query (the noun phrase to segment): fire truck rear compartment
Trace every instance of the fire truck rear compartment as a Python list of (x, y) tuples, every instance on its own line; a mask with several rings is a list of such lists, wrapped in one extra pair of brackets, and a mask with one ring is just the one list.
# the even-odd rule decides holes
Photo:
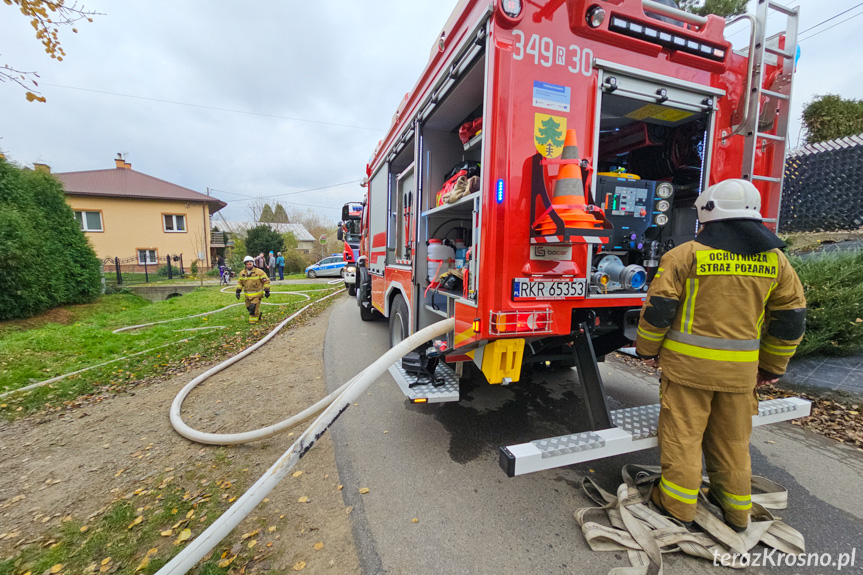
[[(638, 264), (649, 268), (666, 247), (692, 239), (696, 224), (696, 215), (692, 207), (705, 179), (705, 153), (710, 118), (708, 113), (687, 110), (607, 92), (601, 100), (594, 199), (595, 203), (604, 209), (615, 228), (610, 246), (602, 252), (619, 256), (623, 265)], [(598, 265), (602, 258), (595, 258), (594, 265)], [(668, 195), (669, 183), (674, 192)]]

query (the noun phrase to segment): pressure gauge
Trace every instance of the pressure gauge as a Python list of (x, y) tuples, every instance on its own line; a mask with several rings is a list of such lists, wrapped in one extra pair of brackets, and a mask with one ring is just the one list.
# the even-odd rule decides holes
[(660, 200), (656, 205), (656, 209), (661, 212), (667, 212), (670, 208), (670, 203), (666, 200)]
[(667, 215), (663, 214), (660, 214), (656, 216), (655, 220), (655, 224), (659, 226), (663, 226), (667, 224), (669, 219)]
[(666, 182), (662, 182), (657, 186), (656, 191), (656, 195), (661, 199), (667, 199), (671, 197), (674, 192), (674, 188), (670, 183)]

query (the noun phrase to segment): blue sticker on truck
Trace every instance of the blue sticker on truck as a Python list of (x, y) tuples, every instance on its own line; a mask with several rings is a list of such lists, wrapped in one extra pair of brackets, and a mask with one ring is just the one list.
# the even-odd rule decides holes
[(571, 105), (571, 87), (563, 86), (538, 81), (534, 81), (532, 102), (534, 107), (544, 108), (561, 112), (569, 112)]

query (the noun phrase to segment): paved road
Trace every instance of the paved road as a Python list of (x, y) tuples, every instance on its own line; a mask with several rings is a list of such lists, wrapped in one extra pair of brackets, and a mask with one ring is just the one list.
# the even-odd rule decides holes
[[(612, 568), (629, 564), (624, 554), (590, 552), (573, 518), (573, 511), (590, 503), (579, 488), (582, 477), (589, 474), (608, 489), (618, 486), (621, 466), (627, 462), (658, 463), (658, 450), (654, 450), (508, 479), (498, 466), (497, 447), (587, 429), (586, 414), (573, 371), (533, 373), (510, 387), (464, 384), (460, 403), (410, 406), (388, 374), (384, 375), (355, 406), (349, 409), (332, 429), (345, 503), (352, 506), (353, 530), (364, 573), (477, 573), (481, 574), (606, 573)], [(754, 471), (778, 481), (790, 489), (792, 504), (783, 517), (806, 534), (809, 552), (850, 552), (856, 544), (858, 570), (863, 561), (863, 453), (786, 423), (756, 430), (753, 436)], [(362, 322), (352, 297), (333, 307), (324, 350), (328, 387), (332, 390), (383, 354), (388, 342), (386, 322)], [(602, 371), (613, 408), (657, 402), (658, 385), (623, 366), (604, 364)], [(713, 568), (706, 562), (674, 554), (666, 559), (667, 574), (703, 573)], [(356, 489), (367, 486), (371, 492), (361, 496)]]

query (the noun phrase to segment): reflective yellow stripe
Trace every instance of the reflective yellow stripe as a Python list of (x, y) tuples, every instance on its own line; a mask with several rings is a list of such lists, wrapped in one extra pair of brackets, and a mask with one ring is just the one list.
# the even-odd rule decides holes
[(665, 271), (664, 268), (658, 268), (657, 272), (654, 277), (654, 279), (656, 279), (660, 278), (662, 273)]
[(638, 335), (639, 335), (645, 339), (653, 341), (660, 341), (664, 338), (664, 334), (648, 331), (639, 326), (637, 330)]
[(684, 302), (684, 311), (681, 320), (681, 327), (680, 331), (683, 333), (692, 333), (692, 326), (694, 319), (695, 302), (698, 290), (699, 280), (697, 279), (691, 279), (687, 281), (686, 290), (686, 298)]
[(788, 346), (776, 346), (761, 342), (761, 349), (773, 355), (782, 356), (793, 356), (796, 351), (797, 347), (796, 345)]
[(718, 361), (741, 362), (754, 362), (758, 360), (759, 350), (749, 351), (738, 351), (711, 349), (696, 346), (674, 341), (667, 338), (663, 342), (662, 347), (691, 357)]
[(739, 510), (746, 510), (751, 509), (752, 505), (751, 500), (751, 496), (737, 496), (721, 490), (721, 494), (725, 504), (729, 507)]
[(264, 290), (260, 292), (251, 292), (253, 293), (246, 292), (245, 295), (246, 297), (253, 298), (262, 296), (264, 294)]
[(775, 281), (771, 286), (765, 298), (763, 303), (764, 309), (763, 309), (758, 321), (756, 330), (757, 334), (761, 334), (761, 331), (763, 324), (766, 312), (766, 308), (767, 302), (772, 292), (778, 285)]
[(662, 477), (660, 484), (660, 488), (666, 495), (686, 504), (696, 504), (698, 491), (697, 490), (688, 489), (678, 486)]

